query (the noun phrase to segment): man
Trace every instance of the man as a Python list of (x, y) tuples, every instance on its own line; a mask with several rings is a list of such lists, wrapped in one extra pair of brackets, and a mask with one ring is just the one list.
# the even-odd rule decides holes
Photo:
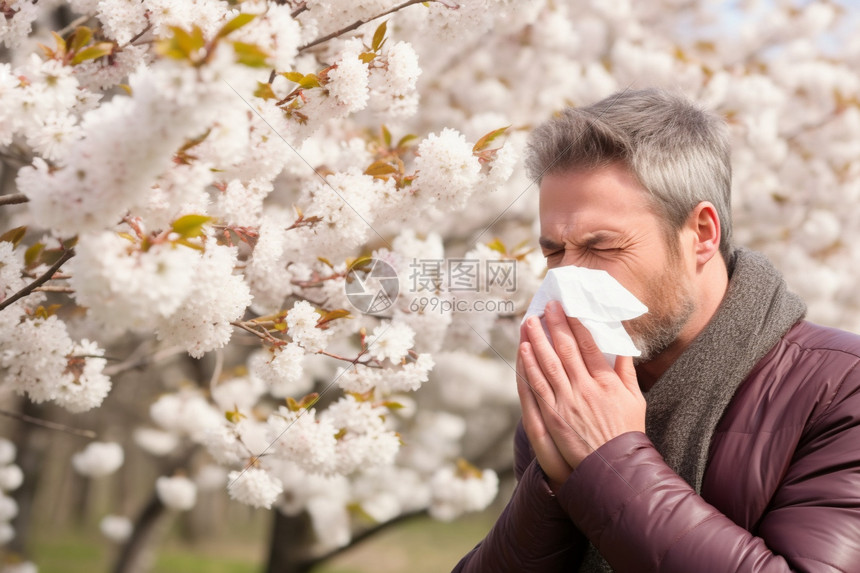
[(515, 439), (517, 487), (503, 514), (485, 539), (454, 570), (464, 572), (556, 572), (591, 571), (707, 573), (711, 572), (860, 571), (860, 337), (804, 321), (805, 305), (786, 288), (780, 274), (759, 254), (731, 247), (729, 145), (724, 122), (678, 97), (654, 90), (621, 92), (589, 107), (568, 110), (536, 129), (530, 144), (529, 170), (540, 183), (541, 245), (550, 268), (571, 265), (606, 270), (650, 308), (648, 313), (624, 324), (642, 354), (636, 361), (621, 357), (610, 367), (583, 326), (551, 302), (544, 311), (552, 346), (535, 317), (522, 325), (516, 375), (524, 419)]

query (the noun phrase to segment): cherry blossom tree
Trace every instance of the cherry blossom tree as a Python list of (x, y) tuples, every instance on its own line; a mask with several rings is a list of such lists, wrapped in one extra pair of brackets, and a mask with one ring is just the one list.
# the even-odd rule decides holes
[[(150, 424), (129, 429), (128, 443), (178, 464), (154, 483), (152, 503), (135, 516), (105, 515), (104, 535), (126, 546), (116, 570), (131, 567), (158, 508), (190, 509), (204, 484), (216, 484), (239, 502), (277, 511), (275, 535), (307, 523), (297, 542), (273, 546), (271, 569), (300, 571), (402, 517), (422, 513), (447, 520), (490, 504), (509, 461), (492, 453), (509, 440), (518, 410), (511, 366), (519, 318), (541, 278), (545, 264), (535, 249), (536, 186), (524, 174), (521, 161), (528, 129), (564, 106), (588, 103), (620, 90), (657, 86), (678, 90), (726, 115), (733, 133), (735, 241), (767, 252), (810, 306), (811, 319), (848, 328), (860, 327), (860, 251), (852, 248), (860, 184), (860, 39), (848, 33), (858, 13), (837, 0), (741, 2), (539, 0), (331, 1), (222, 0), (1, 0), (0, 151), (4, 186), (0, 200), (0, 351), (4, 413), (23, 418), (19, 404), (51, 402), (77, 414), (99, 408), (114, 384), (134, 368), (157, 369), (181, 353), (205, 364), (206, 380), (168, 388), (148, 407)], [(28, 477), (15, 463), (16, 447), (0, 441), (0, 544), (14, 539), (15, 491)], [(123, 466), (123, 447), (92, 435), (71, 462), (83, 476), (107, 476)], [(382, 306), (362, 305), (366, 294)]]

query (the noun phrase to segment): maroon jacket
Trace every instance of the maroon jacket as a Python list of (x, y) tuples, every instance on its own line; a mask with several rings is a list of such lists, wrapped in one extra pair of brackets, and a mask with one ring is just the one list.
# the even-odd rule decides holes
[(734, 395), (712, 438), (701, 496), (671, 470), (643, 432), (630, 432), (612, 439), (586, 458), (554, 497), (549, 488), (520, 425), (515, 439), (517, 487), (510, 502), (486, 538), (457, 565), (454, 572), (576, 572), (590, 540), (617, 572), (727, 573), (732, 572), (860, 572), (860, 336), (803, 322), (798, 322), (756, 366)]

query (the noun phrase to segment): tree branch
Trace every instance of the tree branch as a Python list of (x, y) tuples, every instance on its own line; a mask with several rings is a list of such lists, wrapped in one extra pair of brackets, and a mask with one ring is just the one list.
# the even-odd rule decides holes
[(69, 294), (75, 292), (74, 288), (67, 286), (41, 286), (34, 289), (35, 291), (40, 292), (44, 292), (65, 293)]
[(87, 22), (91, 17), (90, 15), (83, 15), (72, 21), (66, 26), (57, 32), (58, 35), (62, 37), (74, 30), (79, 26)]
[[(381, 13), (366, 19), (360, 19), (344, 28), (317, 39), (303, 46), (299, 47), (298, 52), (300, 53), (310, 48), (326, 42), (332, 39), (354, 30), (369, 22), (393, 13), (412, 5), (417, 4), (425, 0), (409, 0), (401, 4)], [(447, 1), (437, 0), (429, 0), (431, 1), (440, 2), (450, 7)]]
[(92, 439), (96, 438), (97, 434), (93, 431), (74, 428), (58, 423), (32, 417), (25, 414), (0, 409), (0, 415), (17, 419), (21, 421), (42, 427)]
[(299, 15), (304, 12), (308, 10), (306, 1), (303, 1), (292, 11), (291, 16), (294, 19)]
[(58, 261), (48, 269), (45, 273), (30, 284), (0, 303), (0, 312), (18, 300), (27, 296), (32, 293), (35, 289), (51, 279), (54, 273), (67, 261), (76, 254), (73, 248), (65, 251)]
[(21, 193), (12, 194), (0, 195), (0, 206), (19, 204), (28, 202), (29, 198), (25, 194)]
[(176, 346), (167, 348), (151, 354), (147, 354), (141, 357), (136, 357), (133, 355), (123, 362), (104, 368), (103, 373), (107, 376), (112, 377), (130, 370), (141, 369), (152, 364), (155, 364), (163, 360), (183, 352), (181, 347)]

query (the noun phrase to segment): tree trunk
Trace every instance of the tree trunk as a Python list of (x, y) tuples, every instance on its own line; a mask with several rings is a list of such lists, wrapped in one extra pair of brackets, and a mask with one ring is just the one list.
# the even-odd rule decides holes
[(267, 573), (309, 573), (318, 562), (308, 554), (308, 549), (313, 542), (313, 533), (309, 516), (304, 512), (296, 516), (287, 516), (277, 510), (273, 510), (273, 521), (268, 562), (266, 570)]
[(132, 534), (122, 547), (121, 552), (113, 568), (113, 573), (135, 573), (141, 570), (141, 560), (153, 534), (160, 517), (164, 513), (165, 507), (159, 499), (157, 494), (154, 490), (152, 495), (136, 520)]

